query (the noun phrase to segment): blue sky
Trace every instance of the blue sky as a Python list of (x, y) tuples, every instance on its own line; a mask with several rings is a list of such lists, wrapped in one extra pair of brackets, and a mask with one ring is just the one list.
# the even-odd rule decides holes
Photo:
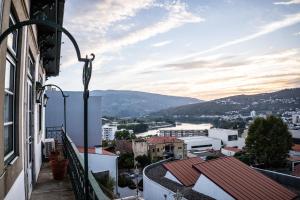
[[(97, 54), (93, 66), (93, 74), (90, 85), (90, 90), (103, 89), (110, 89), (133, 90), (164, 94), (194, 97), (207, 100), (237, 94), (249, 94), (272, 91), (300, 86), (300, 0), (185, 0), (178, 1), (132, 0), (104, 0), (68, 0), (65, 5), (64, 26), (76, 37), (83, 55), (93, 53)], [(60, 76), (48, 80), (59, 85), (66, 90), (82, 90), (82, 83), (81, 79), (82, 65), (77, 63), (75, 53), (68, 39), (64, 37), (62, 48), (61, 71)]]

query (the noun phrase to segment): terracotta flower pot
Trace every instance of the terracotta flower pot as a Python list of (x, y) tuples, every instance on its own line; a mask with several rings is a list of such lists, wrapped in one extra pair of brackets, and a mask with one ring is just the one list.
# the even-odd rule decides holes
[(51, 165), (53, 177), (56, 180), (63, 180), (67, 171), (67, 167), (69, 162), (67, 159), (60, 160), (56, 159), (50, 161), (51, 163)]
[(56, 160), (58, 160), (58, 157), (60, 153), (58, 152), (60, 151), (52, 151), (49, 156), (49, 161)]

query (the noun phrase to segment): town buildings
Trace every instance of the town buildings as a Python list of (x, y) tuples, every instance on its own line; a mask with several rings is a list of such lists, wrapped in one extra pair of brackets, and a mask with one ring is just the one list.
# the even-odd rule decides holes
[(213, 128), (208, 130), (208, 137), (219, 139), (221, 139), (224, 146), (231, 147), (236, 147), (240, 149), (242, 149), (245, 145), (245, 138), (242, 138), (238, 137), (238, 131), (236, 130), (224, 129), (214, 128)]
[(187, 153), (186, 148), (186, 147), (183, 140), (178, 139), (174, 137), (149, 137), (151, 138), (143, 139), (137, 139), (133, 140), (132, 145), (133, 152), (134, 154), (134, 158), (141, 155), (148, 155), (151, 159), (152, 160), (161, 160), (161, 159), (173, 157), (179, 159), (186, 158)]
[(104, 124), (102, 127), (102, 139), (105, 140), (114, 140), (115, 138), (115, 133), (117, 130), (117, 124), (115, 123), (110, 123), (108, 124)]
[(289, 199), (291, 200), (296, 198), (298, 195), (265, 176), (238, 160), (232, 157), (224, 157), (215, 159), (209, 161), (205, 161), (199, 158), (193, 158), (177, 161), (167, 161), (155, 163), (146, 167), (143, 172), (144, 196), (144, 200), (165, 199), (176, 199), (177, 196), (185, 199), (215, 199), (219, 200), (248, 199), (259, 199), (263, 200), (268, 199)]
[(216, 150), (220, 150), (221, 148), (221, 140), (219, 139), (212, 138), (204, 136), (195, 136), (191, 137), (186, 137), (178, 138), (182, 140), (183, 140), (187, 147), (187, 151), (189, 151), (198, 150), (198, 151), (210, 149)]
[(205, 131), (201, 125), (187, 124), (181, 124), (181, 125), (177, 127), (176, 125), (175, 127), (161, 128), (159, 130), (159, 136), (174, 137), (182, 137), (201, 136), (207, 136), (207, 132)]

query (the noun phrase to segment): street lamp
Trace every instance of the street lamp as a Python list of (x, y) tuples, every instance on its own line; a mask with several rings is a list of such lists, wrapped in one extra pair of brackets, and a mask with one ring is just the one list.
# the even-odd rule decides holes
[[(66, 95), (60, 87), (54, 84), (47, 84), (43, 86), (40, 82), (36, 82), (37, 99), (36, 100), (37, 103), (42, 103), (42, 96), (44, 92), (47, 87), (54, 87), (58, 89), (61, 93), (64, 100), (64, 125), (65, 133), (67, 132), (67, 128), (66, 115), (66, 98), (70, 96), (68, 95)], [(45, 107), (49, 98), (45, 93), (44, 96), (44, 101), (43, 103), (44, 107)]]

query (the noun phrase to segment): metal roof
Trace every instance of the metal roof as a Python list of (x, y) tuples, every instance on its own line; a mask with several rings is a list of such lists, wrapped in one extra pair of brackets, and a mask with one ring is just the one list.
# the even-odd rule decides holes
[(280, 200), (284, 199), (288, 200), (291, 199), (295, 199), (297, 195), (279, 184), (258, 172), (248, 166), (240, 161), (232, 157), (224, 157), (204, 162), (194, 165), (195, 168), (202, 174), (203, 174), (213, 182), (229, 194), (236, 199), (247, 200), (263, 200), (267, 199)]
[(192, 167), (194, 166), (192, 165), (197, 164), (202, 162), (206, 162), (200, 158), (196, 157), (195, 158), (191, 158), (183, 160), (181, 160), (165, 163), (162, 165), (174, 176), (185, 186), (191, 186), (195, 184), (200, 175), (199, 171), (198, 171)]

